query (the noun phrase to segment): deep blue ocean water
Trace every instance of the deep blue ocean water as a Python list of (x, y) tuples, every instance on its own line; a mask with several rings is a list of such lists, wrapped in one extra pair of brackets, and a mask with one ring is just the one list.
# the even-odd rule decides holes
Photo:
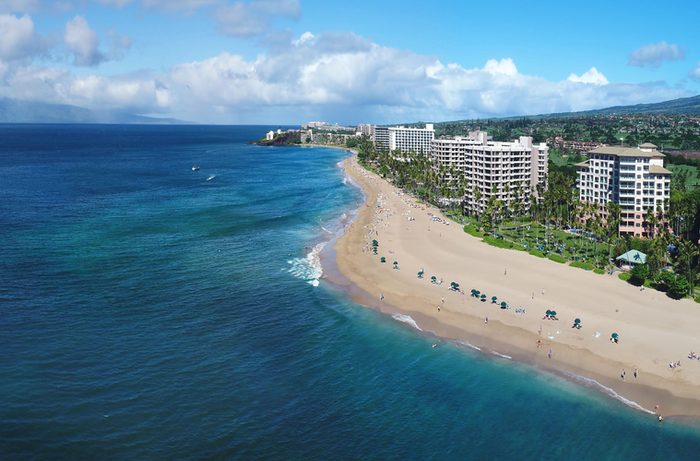
[(0, 460), (29, 459), (179, 459), (582, 459), (700, 459), (700, 427), (697, 423), (655, 422), (653, 418), (590, 390), (512, 362), (447, 343), (433, 350), (434, 341), (401, 322), (357, 305), (323, 281), (316, 288), (313, 249), (340, 226), (339, 219), (360, 203), (360, 191), (345, 184), (337, 163), (347, 154), (333, 149), (267, 148), (245, 144), (263, 135), (270, 127), (94, 126), (0, 125)]

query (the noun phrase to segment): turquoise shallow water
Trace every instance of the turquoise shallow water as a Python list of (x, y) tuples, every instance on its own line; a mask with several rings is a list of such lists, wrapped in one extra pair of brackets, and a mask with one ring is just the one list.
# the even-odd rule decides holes
[[(5, 126), (0, 126), (0, 303), (0, 396), (0, 459), (688, 459), (700, 459), (700, 427), (695, 423), (666, 422), (662, 425), (617, 401), (508, 360), (488, 357), (451, 343), (432, 349), (433, 341), (405, 324), (353, 304), (345, 295), (322, 282), (316, 287), (315, 248), (340, 227), (341, 218), (360, 201), (360, 192), (345, 184), (337, 163), (347, 154), (331, 149), (267, 148), (246, 145), (270, 127)], [(202, 168), (192, 173), (193, 162)]]

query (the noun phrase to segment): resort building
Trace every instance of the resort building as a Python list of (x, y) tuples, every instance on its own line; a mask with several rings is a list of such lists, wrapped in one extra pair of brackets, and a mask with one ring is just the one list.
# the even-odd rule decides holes
[(429, 154), (431, 150), (431, 144), (435, 137), (434, 124), (426, 124), (424, 128), (415, 128), (399, 126), (395, 127), (374, 127), (373, 132), (373, 140), (377, 149), (385, 149), (393, 151), (398, 149), (403, 152), (409, 152)]
[(608, 202), (619, 203), (621, 211), (619, 231), (620, 235), (647, 236), (648, 232), (646, 217), (648, 210), (657, 215), (666, 213), (670, 194), (670, 184), (671, 172), (664, 168), (664, 154), (658, 151), (656, 145), (645, 143), (636, 148), (606, 146), (589, 151), (585, 162), (578, 164), (577, 179), (580, 200), (598, 205), (599, 210), (603, 213)]
[(466, 212), (479, 213), (483, 211), (492, 196), (502, 201), (508, 209), (513, 210), (517, 201), (523, 210), (529, 208), (529, 196), (537, 193), (538, 186), (545, 187), (548, 168), (548, 148), (545, 143), (533, 144), (531, 137), (522, 137), (511, 142), (496, 142), (489, 140), (486, 132), (482, 131), (470, 132), (468, 137), (456, 137), (448, 139), (437, 139), (432, 142), (431, 154), (438, 167), (445, 171), (448, 180), (458, 180), (452, 176), (452, 172), (462, 176), (465, 188), (464, 207)]
[(274, 131), (271, 130), (266, 133), (266, 140), (269, 141), (273, 140), (275, 135)]

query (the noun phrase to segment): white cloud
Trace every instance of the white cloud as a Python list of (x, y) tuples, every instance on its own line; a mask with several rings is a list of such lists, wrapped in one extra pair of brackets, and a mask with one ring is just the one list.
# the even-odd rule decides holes
[(220, 7), (213, 14), (223, 34), (235, 37), (248, 37), (261, 35), (268, 30), (271, 20), (276, 17), (297, 18), (300, 14), (300, 6), (298, 0), (259, 0), (247, 2), (238, 1), (230, 5)]
[(86, 20), (81, 16), (76, 16), (66, 23), (64, 37), (64, 41), (73, 54), (74, 60), (74, 64), (80, 66), (96, 66), (106, 59), (99, 49), (99, 39), (96, 32), (91, 28)]
[(573, 73), (572, 72), (567, 79), (569, 82), (597, 85), (605, 85), (609, 84), (609, 82), (605, 75), (598, 71), (595, 67), (591, 67), (589, 70), (579, 76)]
[(700, 62), (698, 62), (694, 69), (691, 70), (689, 74), (691, 78), (698, 80), (700, 80)]
[(683, 59), (685, 56), (685, 52), (678, 44), (670, 44), (662, 40), (661, 42), (644, 46), (633, 51), (628, 58), (628, 64), (633, 66), (646, 67), (659, 67), (663, 61), (674, 61)]
[(44, 47), (42, 40), (34, 31), (34, 24), (31, 18), (27, 15), (19, 17), (11, 15), (0, 14), (0, 58), (7, 61), (24, 58), (28, 57), (43, 51)]
[(434, 57), (382, 46), (354, 34), (313, 34), (308, 32), (287, 41), (285, 48), (251, 59), (229, 53), (178, 65), (164, 72), (118, 76), (76, 75), (68, 71), (18, 64), (9, 67), (0, 78), (0, 96), (78, 105), (93, 108), (127, 108), (148, 113), (162, 113), (192, 121), (234, 123), (297, 122), (306, 118), (328, 118), (340, 121), (394, 122), (416, 120), (438, 120), (561, 112), (665, 100), (689, 95), (687, 91), (658, 82), (643, 84), (607, 83), (605, 76), (593, 67), (581, 75), (571, 74), (567, 80), (555, 81), (521, 73), (511, 58), (492, 59), (477, 67), (469, 67), (454, 63), (443, 63)]

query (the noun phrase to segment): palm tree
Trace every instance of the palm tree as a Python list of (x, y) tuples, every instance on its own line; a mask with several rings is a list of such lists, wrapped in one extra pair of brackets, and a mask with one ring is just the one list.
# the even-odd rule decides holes
[(679, 271), (684, 272), (688, 280), (690, 287), (690, 291), (691, 297), (694, 293), (694, 261), (700, 254), (700, 249), (697, 244), (696, 244), (684, 239), (679, 241), (677, 246), (678, 250), (678, 254), (677, 258)]

